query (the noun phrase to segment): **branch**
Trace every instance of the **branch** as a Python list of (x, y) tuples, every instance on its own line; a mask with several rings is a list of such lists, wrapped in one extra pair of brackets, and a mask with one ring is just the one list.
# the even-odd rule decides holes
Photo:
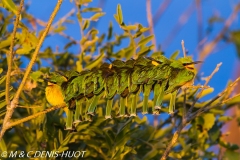
[(14, 28), (13, 30), (11, 44), (9, 50), (10, 48), (8, 63), (8, 69), (6, 77), (6, 95), (5, 95), (7, 106), (8, 108), (10, 105), (10, 94), (9, 96), (10, 88), (11, 79), (12, 63), (14, 55), (13, 51), (14, 49), (14, 42), (17, 30), (17, 25), (18, 27), (21, 11), (22, 9), (24, 4), (24, 0), (21, 0), (20, 5), (17, 12), (16, 19), (14, 24)]
[(172, 41), (176, 36), (179, 32), (183, 26), (188, 20), (190, 17), (190, 15), (191, 17), (194, 10), (195, 10), (194, 3), (192, 3), (184, 12), (180, 17), (178, 21), (170, 32), (170, 33), (167, 37), (162, 44), (162, 50), (165, 50)]
[(168, 145), (165, 151), (164, 152), (164, 153), (160, 160), (166, 160), (170, 152), (174, 145), (177, 141), (180, 134), (182, 130), (186, 124), (187, 123), (183, 121), (181, 125), (178, 127), (176, 132), (175, 132), (171, 141)]
[[(147, 18), (148, 23), (150, 30), (150, 34), (153, 35), (154, 35), (154, 32), (153, 23), (151, 9), (151, 0), (146, 0), (146, 4)], [(154, 48), (153, 51), (156, 52), (157, 50), (157, 46), (155, 36), (152, 40), (153, 46), (154, 44)]]
[[(223, 100), (223, 102), (220, 102), (213, 106), (210, 106), (211, 104), (221, 97), (239, 82), (237, 81), (240, 81), (240, 77), (238, 78), (223, 91), (215, 97), (209, 102), (201, 108), (192, 114), (189, 114), (189, 117), (187, 118), (187, 122), (189, 122), (193, 119), (205, 112), (217, 106), (226, 102), (231, 99), (232, 99), (232, 98), (226, 99), (228, 100)], [(239, 94), (235, 95), (233, 98), (236, 98), (234, 97), (239, 96)]]
[(203, 87), (199, 93), (198, 94), (195, 101), (194, 101), (189, 110), (187, 114), (187, 115), (191, 114), (192, 111), (197, 101), (198, 101), (202, 94), (204, 89), (205, 89), (209, 82), (213, 76), (219, 69), (219, 68), (222, 64), (223, 63), (219, 63), (211, 74), (211, 75), (206, 78), (206, 81)]
[(198, 31), (198, 42), (200, 42), (201, 41), (203, 36), (202, 37), (203, 33), (202, 35), (203, 22), (202, 24), (203, 20), (202, 17), (202, 13), (201, 0), (196, 0), (196, 9), (197, 13), (196, 11), (197, 15), (197, 19)]
[(22, 123), (28, 121), (37, 117), (41, 115), (45, 114), (54, 110), (55, 110), (66, 107), (65, 103), (64, 105), (56, 106), (54, 106), (50, 108), (46, 109), (43, 111), (39, 112), (35, 114), (21, 119), (16, 121), (9, 124), (9, 128), (13, 128), (12, 127)]
[(173, 0), (165, 0), (158, 9), (157, 12), (153, 17), (153, 25), (155, 26), (159, 20), (160, 18), (160, 17), (168, 7), (172, 1)]
[(20, 94), (27, 80), (28, 76), (31, 71), (32, 67), (34, 64), (40, 49), (44, 40), (47, 35), (51, 25), (57, 13), (60, 8), (62, 1), (63, 0), (58, 0), (58, 1), (54, 9), (54, 10), (51, 15), (45, 30), (40, 38), (40, 39), (33, 54), (30, 62), (27, 68), (21, 83), (12, 101), (8, 107), (7, 106), (7, 111), (5, 116), (3, 122), (2, 128), (0, 134), (0, 140), (1, 140), (6, 130), (9, 129), (10, 122), (9, 122), (16, 107), (18, 103)]
[[(205, 59), (206, 56), (210, 54), (217, 44), (228, 30), (228, 29), (237, 16), (238, 14), (239, 9), (240, 11), (240, 4), (238, 4), (235, 8), (231, 15), (229, 17), (226, 21), (226, 22), (223, 28), (213, 41), (210, 42), (205, 45), (203, 49), (199, 54), (200, 55), (199, 58), (200, 61)], [(199, 65), (199, 69), (200, 67), (202, 65)]]

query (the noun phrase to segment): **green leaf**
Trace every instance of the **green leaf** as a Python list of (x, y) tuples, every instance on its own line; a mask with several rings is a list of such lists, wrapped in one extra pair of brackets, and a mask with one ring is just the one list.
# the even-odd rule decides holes
[[(0, 93), (0, 98), (4, 96), (5, 96), (6, 92), (5, 94), (5, 90), (1, 90)], [(10, 92), (13, 88), (14, 87), (10, 86), (9, 90)]]
[(214, 90), (214, 88), (206, 88), (208, 89), (204, 89), (200, 97), (201, 98), (213, 92)]
[(234, 96), (233, 97), (228, 99), (223, 102), (223, 103), (228, 105), (232, 105), (240, 103), (240, 94)]
[(228, 116), (220, 116), (218, 119), (219, 122), (226, 122), (232, 120), (232, 117)]
[(52, 31), (54, 31), (54, 33), (59, 33), (67, 29), (66, 28), (65, 26), (60, 26)]
[(97, 58), (85, 67), (88, 69), (91, 69), (95, 67), (101, 63), (103, 58), (104, 58), (104, 53), (102, 53), (97, 57), (99, 58)]
[(60, 145), (63, 141), (63, 134), (61, 130), (59, 128), (58, 133), (58, 138)]
[(119, 25), (119, 20), (118, 15), (114, 14), (114, 16), (113, 14), (114, 18)]
[(16, 15), (17, 15), (17, 8), (15, 4), (12, 0), (2, 0), (2, 1), (4, 8), (5, 8), (12, 12)]
[(112, 37), (112, 35), (113, 27), (112, 22), (111, 21), (109, 25), (107, 38), (109, 41)]
[(121, 27), (122, 29), (130, 31), (131, 30), (136, 30), (137, 28), (137, 26), (135, 25), (130, 25), (126, 26), (122, 25)]
[(99, 12), (95, 14), (89, 19), (93, 21), (97, 21), (98, 19), (106, 14), (105, 12)]
[(177, 51), (176, 51), (171, 55), (170, 59), (174, 59), (172, 60), (176, 59), (180, 52), (178, 49)]
[(239, 160), (240, 158), (240, 154), (238, 152), (234, 152), (234, 151), (228, 149), (225, 153), (223, 159), (226, 160)]
[(214, 114), (210, 113), (206, 113), (208, 114), (204, 114), (203, 117), (204, 121), (203, 128), (208, 130), (212, 128), (215, 122), (215, 118)]
[(7, 151), (7, 149), (6, 145), (3, 138), (2, 140), (1, 138), (0, 143), (0, 151), (3, 152), (3, 151)]
[(87, 29), (90, 25), (90, 21), (89, 20), (85, 20), (83, 26), (83, 30)]
[(123, 17), (122, 13), (121, 6), (119, 3), (117, 6), (117, 11), (118, 21), (121, 26), (123, 22)]
[(1, 84), (5, 81), (6, 77), (5, 74), (4, 76), (0, 77), (0, 84)]
[(103, 10), (100, 8), (88, 7), (90, 8), (85, 8), (80, 11), (82, 12), (101, 12)]
[(154, 35), (150, 35), (150, 36), (144, 38), (139, 41), (137, 47), (139, 47), (143, 45), (145, 45), (149, 42), (154, 38)]
[(240, 57), (240, 30), (235, 31), (231, 32), (231, 39), (235, 45), (239, 59)]
[(91, 2), (93, 1), (91, 0), (80, 0), (79, 3), (81, 5), (86, 5)]
[(3, 40), (0, 41), (0, 49), (10, 46), (11, 42), (11, 37), (10, 35), (7, 39)]
[(145, 47), (137, 53), (138, 56), (143, 55), (145, 55), (153, 49), (154, 45), (150, 45), (150, 46)]
[(40, 76), (44, 74), (40, 71), (35, 71), (31, 73), (30, 76), (34, 81), (41, 81), (43, 80), (38, 78), (42, 77)]

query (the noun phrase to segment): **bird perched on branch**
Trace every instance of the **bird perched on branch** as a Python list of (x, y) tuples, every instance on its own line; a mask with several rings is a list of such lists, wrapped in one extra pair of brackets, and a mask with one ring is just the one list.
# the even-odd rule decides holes
[[(46, 79), (46, 80), (48, 83), (46, 88), (45, 89), (45, 95), (47, 100), (52, 106), (63, 105), (65, 104), (67, 106), (64, 100), (64, 95), (61, 88), (62, 83), (67, 81), (67, 79), (63, 76), (55, 72), (53, 72), (50, 77), (51, 77), (50, 79)], [(67, 107), (66, 107), (64, 108), (63, 108), (67, 115), (68, 109)]]

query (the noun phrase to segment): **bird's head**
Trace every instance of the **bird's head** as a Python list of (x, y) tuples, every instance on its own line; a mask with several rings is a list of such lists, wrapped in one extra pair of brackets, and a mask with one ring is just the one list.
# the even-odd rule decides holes
[(52, 86), (52, 85), (56, 84), (60, 86), (61, 86), (62, 83), (67, 81), (67, 78), (63, 75), (58, 72), (51, 72), (48, 78), (45, 78), (46, 82), (47, 80), (48, 86)]
[(196, 73), (197, 71), (194, 64), (202, 63), (202, 61), (193, 61), (191, 57), (183, 57), (181, 58), (180, 58), (176, 61), (180, 62), (183, 67), (192, 72)]

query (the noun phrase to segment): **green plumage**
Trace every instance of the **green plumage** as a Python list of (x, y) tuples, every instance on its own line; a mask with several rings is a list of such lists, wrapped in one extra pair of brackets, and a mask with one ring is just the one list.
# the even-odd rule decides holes
[[(127, 61), (114, 60), (112, 64), (104, 63), (99, 68), (83, 71), (79, 73), (75, 71), (69, 71), (65, 73), (65, 77), (67, 77), (67, 81), (58, 74), (54, 73), (51, 79), (62, 86), (65, 97), (65, 101), (68, 105), (70, 110), (76, 110), (75, 114), (74, 121), (78, 121), (79, 117), (83, 117), (83, 109), (78, 108), (81, 106), (84, 101), (86, 104), (88, 114), (93, 115), (100, 99), (106, 99), (107, 103), (106, 108), (106, 118), (110, 118), (111, 116), (112, 105), (117, 94), (120, 96), (119, 107), (119, 116), (124, 116), (128, 113), (132, 116), (136, 116), (136, 110), (140, 92), (143, 92), (143, 100), (142, 113), (144, 114), (148, 113), (148, 108), (149, 94), (153, 91), (153, 105), (152, 113), (157, 114), (161, 108), (163, 100), (163, 96), (167, 94), (172, 94), (169, 106), (169, 113), (174, 113), (176, 95), (179, 89), (186, 84), (191, 85), (197, 72), (194, 67), (194, 63), (190, 57), (179, 58), (178, 60), (168, 59), (161, 55), (154, 58), (148, 57), (139, 57), (137, 60), (131, 59)], [(68, 118), (68, 127), (70, 127), (71, 118)], [(130, 98), (130, 104), (127, 104), (127, 99)], [(82, 114), (76, 113), (81, 111)], [(128, 110), (130, 113), (125, 112)], [(77, 102), (77, 108), (75, 107)], [(69, 114), (71, 117), (72, 113)]]

